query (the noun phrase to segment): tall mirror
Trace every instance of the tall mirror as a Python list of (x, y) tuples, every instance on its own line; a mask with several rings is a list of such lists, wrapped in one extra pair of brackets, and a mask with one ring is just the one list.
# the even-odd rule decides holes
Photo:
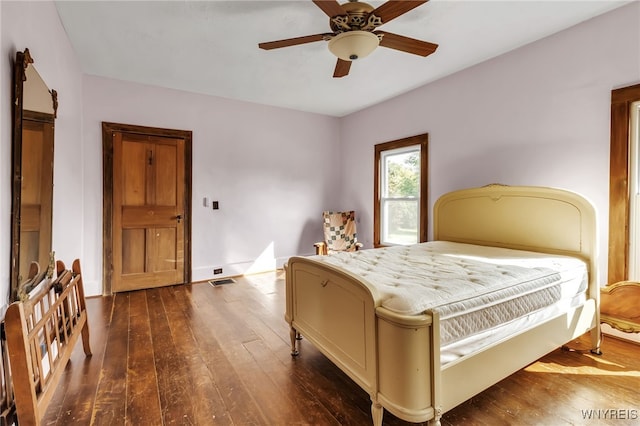
[(41, 271), (34, 268), (35, 262), (45, 271), (50, 263), (52, 247), (53, 160), (54, 148), (54, 125), (57, 109), (57, 94), (55, 90), (50, 90), (35, 68), (29, 50), (17, 52), (14, 67), (14, 81), (12, 99), (13, 111), (12, 222), (11, 274), (10, 301), (18, 299), (18, 288), (27, 287), (30, 280), (37, 284), (33, 278), (42, 276)]

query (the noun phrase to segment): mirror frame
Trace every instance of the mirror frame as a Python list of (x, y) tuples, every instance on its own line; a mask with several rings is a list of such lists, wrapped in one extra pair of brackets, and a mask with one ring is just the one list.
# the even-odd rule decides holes
[(629, 86), (611, 90), (610, 158), (609, 242), (607, 286), (601, 288), (601, 299), (600, 303), (601, 321), (622, 332), (640, 333), (640, 282), (629, 280), (629, 240), (630, 206), (631, 200), (629, 183), (631, 178), (630, 161), (630, 145), (632, 104), (640, 100), (640, 83)]
[[(24, 110), (24, 84), (27, 79), (26, 72), (28, 67), (34, 62), (29, 50), (25, 48), (24, 52), (16, 52), (16, 60), (14, 64), (12, 95), (12, 187), (11, 228), (11, 257), (10, 272), (9, 303), (19, 299), (18, 293), (21, 284), (20, 279), (20, 235), (22, 188), (22, 138)], [(57, 109), (58, 105), (57, 94), (56, 90), (50, 90), (53, 110), (53, 118), (57, 118)], [(37, 270), (38, 279), (42, 280), (42, 274)], [(33, 275), (33, 271), (29, 271), (29, 276)]]

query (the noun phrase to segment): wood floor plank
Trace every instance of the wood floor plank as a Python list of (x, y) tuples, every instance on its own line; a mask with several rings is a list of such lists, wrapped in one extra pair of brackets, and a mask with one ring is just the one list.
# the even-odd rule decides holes
[(127, 394), (126, 398), (127, 406), (126, 424), (136, 425), (145, 424), (162, 424), (163, 419), (158, 392), (158, 379), (156, 375), (154, 351), (150, 353), (149, 348), (153, 346), (153, 341), (149, 315), (147, 307), (147, 293), (143, 291), (134, 291), (129, 293), (130, 297), (130, 315), (129, 322), (130, 326), (128, 340), (129, 351), (127, 359)]
[(206, 293), (209, 299), (217, 307), (212, 314), (215, 326), (214, 334), (226, 343), (221, 348), (229, 360), (233, 360), (233, 367), (237, 374), (241, 384), (247, 391), (263, 413), (263, 418), (267, 423), (276, 424), (299, 424), (305, 422), (305, 417), (296, 406), (291, 404), (287, 410), (280, 410), (278, 402), (287, 401), (288, 395), (282, 393), (275, 387), (271, 378), (264, 373), (246, 348), (245, 344), (259, 339), (256, 333), (242, 320), (242, 316), (250, 315), (250, 312), (241, 309), (243, 298), (236, 296), (240, 293), (237, 286), (227, 286), (212, 289), (215, 291)]
[(268, 393), (278, 391), (280, 398), (287, 398), (290, 405), (295, 407), (300, 411), (301, 419), (309, 424), (318, 425), (337, 425), (341, 424), (336, 419), (329, 416), (325, 408), (318, 400), (315, 396), (315, 389), (311, 389), (296, 376), (292, 363), (288, 365), (283, 364), (261, 340), (255, 340), (244, 344), (261, 369), (263, 373), (271, 379), (272, 386)]
[[(371, 421), (369, 396), (304, 338), (300, 345), (300, 356), (291, 357), (289, 349), (289, 327), (284, 320), (284, 275), (280, 272), (238, 277), (235, 284), (214, 287), (206, 283), (146, 290), (135, 293), (121, 293), (109, 299), (88, 300), (88, 308), (94, 356), (86, 360), (79, 344), (42, 423), (50, 425), (86, 424), (107, 425), (141, 424), (264, 425), (369, 425)], [(556, 350), (446, 413), (442, 419), (442, 425), (601, 425), (622, 426), (637, 424), (638, 419), (602, 419), (604, 410), (618, 409), (639, 415), (640, 405), (637, 390), (640, 386), (640, 346), (606, 337), (603, 342), (604, 355), (600, 357), (581, 352), (585, 337), (569, 344), (577, 351)], [(384, 412), (384, 426), (401, 426), (410, 424)], [(149, 390), (154, 387), (156, 391), (155, 402), (143, 403), (154, 399)]]
[[(186, 378), (193, 386), (191, 398), (194, 406), (194, 418), (195, 424), (217, 424), (224, 425), (233, 424), (231, 415), (226, 405), (215, 380), (216, 375), (209, 366), (213, 365), (209, 357), (212, 350), (212, 346), (209, 339), (203, 336), (209, 336), (207, 322), (195, 317), (193, 307), (194, 303), (192, 285), (171, 287), (168, 292), (163, 292), (163, 304), (170, 312), (172, 306), (177, 316), (176, 321), (170, 320), (172, 334), (181, 348), (180, 353), (189, 360)], [(220, 350), (217, 344), (213, 346), (213, 351)]]
[(125, 423), (126, 411), (127, 363), (128, 358), (129, 310), (129, 294), (118, 293), (114, 298), (113, 308), (111, 314), (110, 326), (105, 347), (104, 360), (101, 367), (96, 392), (96, 398), (90, 423), (97, 425), (121, 425)]
[(98, 381), (94, 378), (99, 376), (102, 364), (106, 346), (113, 301), (113, 297), (95, 297), (86, 299), (87, 309), (93, 314), (88, 316), (91, 346), (93, 355), (87, 358), (80, 342), (75, 346), (65, 372), (49, 405), (45, 417), (53, 422), (44, 424), (90, 424)]
[(291, 360), (294, 373), (314, 395), (326, 409), (331, 416), (337, 419), (340, 424), (367, 424), (371, 421), (370, 412), (370, 400), (367, 394), (352, 381), (314, 347), (310, 343), (303, 340), (300, 350), (300, 355), (292, 358), (288, 349), (284, 356)]
[[(345, 415), (341, 406), (343, 402), (342, 398), (336, 398), (336, 392), (328, 392), (323, 395), (322, 386), (316, 386), (315, 380), (306, 380), (301, 377), (300, 371), (302, 357), (293, 359), (290, 354), (289, 327), (282, 319), (284, 315), (284, 300), (277, 296), (283, 293), (284, 285), (283, 273), (275, 279), (266, 279), (265, 273), (241, 278), (241, 283), (245, 282), (256, 289), (252, 296), (245, 299), (244, 304), (253, 315), (246, 316), (245, 321), (271, 350), (274, 357), (279, 358), (283, 365), (288, 365), (292, 373), (297, 379), (304, 392), (317, 396), (312, 397), (328, 411), (329, 415), (333, 415), (340, 424), (359, 424), (368, 422), (370, 410), (370, 400), (361, 398), (366, 394), (324, 357), (316, 352), (316, 357), (311, 359), (324, 361), (326, 367), (333, 371), (338, 381), (346, 379), (348, 384), (353, 386), (352, 392), (348, 392), (347, 400), (360, 402), (360, 411)], [(313, 347), (309, 346), (309, 350), (316, 351)], [(355, 394), (360, 396), (351, 397)]]
[[(445, 414), (443, 424), (475, 424), (480, 417), (475, 409), (479, 397), (488, 397), (490, 401), (480, 403), (483, 407), (489, 404), (505, 406), (508, 410), (513, 408), (513, 399), (505, 397), (495, 389), (510, 387), (517, 400), (529, 400), (531, 404), (519, 406), (521, 415), (518, 423), (526, 424), (530, 419), (532, 424), (549, 424), (552, 418), (554, 424), (578, 425), (585, 424), (584, 412), (593, 409), (609, 409), (613, 403), (618, 407), (638, 406), (640, 400), (635, 396), (631, 405), (627, 405), (628, 400), (611, 397), (617, 392), (616, 387), (606, 388), (602, 386), (602, 374), (605, 370), (596, 366), (613, 361), (602, 357), (557, 349), (533, 364), (505, 379), (482, 393)], [(635, 382), (636, 386), (640, 386), (640, 378), (628, 367), (622, 367), (625, 376), (615, 383)], [(599, 419), (597, 425), (625, 425), (637, 422), (623, 422), (619, 420)], [(640, 346), (628, 343), (622, 345), (634, 348), (640, 353)], [(607, 338), (607, 343), (602, 344), (606, 349), (609, 342)], [(636, 359), (635, 365), (640, 364)], [(623, 389), (622, 396), (626, 393)]]
[(245, 387), (241, 385), (241, 380), (234, 367), (233, 362), (222, 349), (222, 345), (226, 345), (225, 341), (220, 342), (214, 331), (217, 327), (216, 322), (220, 320), (206, 295), (212, 288), (207, 284), (191, 286), (192, 306), (188, 313), (192, 324), (192, 329), (202, 358), (221, 398), (221, 403), (227, 410), (227, 416), (233, 424), (242, 425), (264, 425), (269, 424), (259, 407)]
[(156, 337), (151, 344), (157, 376), (159, 397), (162, 407), (162, 419), (168, 424), (180, 423), (183, 417), (188, 421), (193, 421), (192, 406), (189, 399), (189, 385), (188, 380), (185, 376), (185, 370), (184, 361), (178, 351), (177, 346), (173, 339), (168, 318), (163, 305), (160, 290), (148, 291), (148, 309), (150, 313), (151, 330)]
[[(231, 424), (231, 420), (210, 372), (202, 357), (198, 342), (194, 337), (191, 319), (185, 316), (186, 311), (182, 309), (188, 306), (190, 294), (184, 290), (186, 286), (175, 286), (156, 290), (163, 305), (157, 307), (157, 311), (163, 308), (166, 315), (166, 326), (168, 331), (161, 334), (167, 336), (164, 347), (156, 349), (158, 359), (162, 356), (168, 367), (164, 373), (170, 376), (171, 386), (166, 389), (172, 389), (169, 399), (172, 405), (183, 409), (182, 422), (189, 424)], [(171, 416), (165, 415), (165, 423), (171, 423)], [(161, 386), (161, 393), (164, 386)]]

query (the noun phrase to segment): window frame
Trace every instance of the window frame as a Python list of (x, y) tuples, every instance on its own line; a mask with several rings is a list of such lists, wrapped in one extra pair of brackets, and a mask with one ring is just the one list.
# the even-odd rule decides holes
[(631, 102), (630, 117), (629, 147), (630, 163), (630, 168), (629, 191), (630, 195), (629, 206), (630, 217), (629, 218), (629, 236), (628, 279), (636, 281), (640, 279), (640, 263), (637, 256), (640, 252), (640, 167), (638, 152), (640, 145), (640, 101)]
[(381, 161), (383, 152), (397, 150), (414, 146), (420, 146), (420, 181), (419, 200), (418, 204), (419, 210), (419, 219), (418, 242), (426, 242), (428, 231), (428, 140), (428, 133), (423, 134), (378, 144), (374, 147), (374, 234), (373, 244), (375, 248), (386, 246), (381, 243), (381, 229), (382, 223), (381, 219), (382, 185), (382, 180), (381, 171), (382, 165)]

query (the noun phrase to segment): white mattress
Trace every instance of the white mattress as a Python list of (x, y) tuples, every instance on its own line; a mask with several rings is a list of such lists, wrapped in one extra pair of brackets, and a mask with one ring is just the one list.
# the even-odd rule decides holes
[(443, 366), (464, 356), (485, 348), (494, 343), (504, 340), (517, 333), (530, 328), (567, 311), (569, 309), (578, 306), (586, 301), (586, 293), (581, 293), (573, 298), (561, 301), (545, 308), (500, 325), (466, 337), (441, 347), (440, 349), (441, 357), (441, 365)]
[(410, 315), (431, 311), (439, 312), (441, 321), (441, 346), (449, 345), (473, 335), (487, 332), (548, 307), (567, 305), (587, 288), (587, 266), (582, 260), (571, 257), (440, 241), (407, 246), (399, 246), (345, 253), (335, 253), (328, 256), (313, 256), (314, 259), (354, 273), (376, 288), (380, 298), (380, 305), (396, 313)]

